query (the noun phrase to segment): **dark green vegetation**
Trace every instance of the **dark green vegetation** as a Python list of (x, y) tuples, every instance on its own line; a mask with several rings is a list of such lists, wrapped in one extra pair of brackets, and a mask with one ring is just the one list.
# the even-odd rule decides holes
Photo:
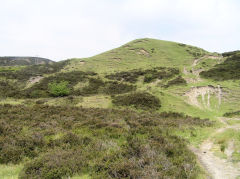
[(54, 75), (47, 77), (43, 78), (40, 82), (33, 85), (33, 86), (22, 91), (22, 97), (31, 98), (49, 97), (52, 96), (51, 89), (49, 88), (50, 86), (50, 84), (57, 83), (66, 82), (67, 84), (65, 89), (69, 92), (64, 95), (67, 95), (72, 94), (73, 88), (73, 86), (77, 84), (79, 82), (83, 82), (87, 80), (87, 79), (96, 75), (95, 73), (91, 72), (84, 72), (78, 71), (80, 72), (75, 71), (75, 72), (62, 73), (58, 73)]
[[(38, 83), (27, 89), (22, 91), (22, 97), (32, 98), (47, 97), (52, 96), (52, 94), (49, 84), (56, 83), (60, 83), (63, 81), (67, 83), (64, 88), (64, 89), (68, 91), (64, 96), (67, 95), (73, 95), (82, 96), (100, 94), (110, 94), (108, 95), (125, 93), (131, 91), (135, 91), (136, 87), (132, 85), (123, 83), (122, 82), (112, 81), (104, 81), (98, 77), (96, 73), (91, 72), (87, 72), (75, 71), (74, 72), (60, 73), (55, 74), (57, 75), (47, 77), (43, 79)], [(74, 86), (78, 84), (79, 83), (85, 84), (80, 88), (74, 90)], [(53, 95), (54, 96), (60, 96), (58, 95)]]
[(166, 85), (163, 86), (167, 88), (168, 88), (168, 87), (176, 85), (187, 85), (187, 83), (185, 79), (180, 76), (177, 76), (177, 77), (169, 81), (168, 81)]
[(132, 106), (138, 109), (152, 110), (156, 110), (160, 108), (161, 106), (161, 104), (160, 100), (156, 97), (146, 92), (137, 92), (133, 93), (122, 95), (117, 96), (113, 97), (113, 104), (114, 104), (118, 106)]
[(148, 83), (154, 81), (152, 80), (160, 79), (160, 80), (164, 79), (168, 79), (180, 74), (180, 72), (178, 69), (174, 68), (159, 67), (155, 67), (155, 68), (144, 70), (138, 69), (140, 70), (125, 71), (119, 72), (112, 74), (106, 76), (106, 78), (113, 80), (123, 81), (132, 83), (136, 83), (137, 81), (140, 76), (144, 76), (144, 82)]
[[(16, 71), (8, 71), (0, 72), (0, 76), (7, 78), (3, 83), (5, 84), (4, 90), (9, 92), (0, 95), (0, 96), (4, 95), (4, 97), (29, 98), (55, 97), (62, 96), (72, 95), (81, 96), (86, 96), (100, 94), (114, 95), (119, 94), (131, 92), (136, 90), (136, 86), (130, 83), (136, 83), (139, 79), (139, 77), (143, 77), (143, 83), (148, 83), (152, 82), (157, 79), (166, 81), (166, 84), (162, 87), (168, 87), (176, 85), (185, 85), (186, 83), (184, 79), (180, 76), (180, 72), (177, 68), (173, 68), (157, 67), (152, 69), (142, 70), (134, 70), (126, 72), (119, 72), (106, 75), (106, 79), (100, 78), (98, 73), (92, 72), (77, 71), (65, 72), (59, 72), (69, 61), (64, 61), (64, 62), (47, 65), (32, 66)], [(34, 84), (28, 88), (22, 89), (23, 84), (27, 82), (31, 77), (42, 77), (43, 74), (50, 74), (49, 76), (45, 77), (39, 82)], [(57, 94), (57, 84), (65, 81), (64, 93)], [(79, 83), (83, 85), (80, 88), (74, 89), (75, 85), (79, 84)], [(55, 93), (51, 84), (55, 84)], [(19, 80), (16, 82), (10, 82), (15, 79)], [(52, 74), (57, 71), (58, 73)], [(20, 88), (16, 87), (20, 85)]]
[(0, 66), (21, 66), (32, 65), (45, 64), (54, 63), (54, 62), (50, 60), (45, 58), (33, 57), (9, 57), (5, 56), (7, 57), (0, 57)]
[(238, 50), (236, 51), (228, 52), (222, 53), (222, 56), (225, 57), (229, 57), (238, 53), (240, 53), (240, 51)]
[(199, 74), (202, 76), (200, 77), (213, 79), (218, 81), (229, 80), (240, 79), (240, 52), (238, 51), (234, 51), (236, 52), (232, 52), (224, 53), (223, 56), (227, 57), (227, 58), (223, 63), (215, 65), (213, 68), (207, 71), (204, 71)]
[(224, 117), (236, 117), (240, 116), (240, 111), (235, 111), (233, 112), (229, 112), (224, 114)]
[(39, 76), (41, 76), (45, 74), (52, 74), (60, 71), (64, 66), (68, 64), (68, 61), (63, 61), (61, 62), (48, 64), (40, 65), (36, 65), (28, 66), (24, 68), (14, 71), (10, 70), (0, 71), (0, 77), (9, 79), (13, 79), (18, 80), (22, 83), (22, 82), (26, 82), (28, 80), (32, 77)]
[[(187, 149), (187, 145), (196, 146), (206, 139), (214, 129), (211, 122), (203, 119), (209, 118), (213, 121), (228, 111), (238, 111), (239, 101), (235, 99), (239, 96), (239, 80), (216, 82), (198, 77), (198, 72), (203, 70), (207, 72), (218, 68), (217, 64), (225, 66), (228, 60), (235, 57), (238, 52), (234, 52), (223, 54), (224, 58), (216, 53), (210, 53), (199, 48), (177, 43), (152, 39), (138, 39), (120, 47), (90, 58), (82, 59), (72, 59), (60, 62), (39, 65), (23, 66), (0, 67), (0, 104), (5, 104), (0, 106), (0, 164), (0, 178), (7, 176), (4, 169), (1, 175), (1, 167), (14, 165), (15, 175), (21, 178), (67, 178), (71, 177), (96, 178), (204, 178), (196, 163), (195, 156)], [(220, 106), (216, 88), (211, 96), (201, 91), (201, 87), (218, 86), (222, 89), (222, 98)], [(198, 90), (199, 96), (190, 95), (193, 88)], [(191, 97), (199, 101), (199, 106), (192, 103)], [(203, 118), (196, 118), (177, 113), (183, 112), (189, 115)], [(209, 99), (209, 106), (205, 106), (204, 99)]]
[(0, 81), (0, 97), (15, 97), (20, 95), (20, 91), (18, 87), (15, 87), (17, 86), (9, 82), (5, 81)]
[(38, 105), (32, 107), (3, 105), (0, 108), (0, 161), (2, 164), (13, 163), (19, 163), (23, 161), (28, 161), (20, 174), (20, 178), (54, 178), (54, 179), (87, 173), (94, 178), (195, 178), (199, 170), (197, 166), (195, 157), (187, 148), (184, 140), (175, 136), (171, 135), (171, 131), (178, 129), (193, 129), (192, 126), (209, 126), (212, 124), (207, 120), (202, 120), (176, 113), (138, 113), (127, 110), (99, 109), (64, 107), (54, 107)]

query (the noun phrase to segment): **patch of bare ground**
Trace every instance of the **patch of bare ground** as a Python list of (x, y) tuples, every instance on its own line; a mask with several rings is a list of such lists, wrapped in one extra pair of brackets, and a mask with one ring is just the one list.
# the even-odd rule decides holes
[(150, 53), (146, 50), (142, 48), (131, 48), (127, 50), (130, 50), (128, 51), (134, 52), (139, 55), (144, 55), (142, 56), (150, 57)]
[(37, 83), (42, 79), (44, 78), (41, 76), (37, 76), (35, 77), (31, 77), (28, 82), (30, 82), (28, 83), (32, 85), (36, 83)]
[[(188, 98), (187, 101), (190, 104), (196, 106), (200, 108), (204, 107), (210, 109), (211, 103), (210, 105), (210, 101), (211, 95), (214, 95), (218, 97), (218, 106), (222, 105), (221, 104), (222, 98), (222, 88), (220, 86), (216, 87), (212, 86), (208, 85), (210, 86), (200, 86), (191, 88), (191, 90), (190, 90), (183, 95), (186, 96)], [(201, 97), (201, 102), (203, 103), (199, 103), (199, 97)]]

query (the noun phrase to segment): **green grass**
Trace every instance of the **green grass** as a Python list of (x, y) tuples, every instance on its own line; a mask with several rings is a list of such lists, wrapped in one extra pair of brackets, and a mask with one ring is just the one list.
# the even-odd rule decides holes
[(194, 130), (190, 129), (186, 129), (176, 130), (172, 131), (172, 134), (175, 135), (176, 135), (184, 139), (190, 143), (188, 144), (195, 146), (195, 147), (199, 147), (201, 143), (209, 137), (209, 136), (215, 129), (211, 127), (207, 128), (202, 128), (196, 127), (198, 128), (194, 128)]
[(12, 165), (8, 164), (10, 165), (0, 165), (0, 178), (3, 179), (17, 179), (19, 174), (23, 167), (23, 165)]
[[(28, 107), (32, 107), (36, 104), (41, 106), (42, 104), (50, 106), (51, 110), (56, 106), (61, 107), (67, 110), (71, 107), (84, 107), (100, 113), (105, 110), (123, 110), (130, 109), (135, 113), (147, 111), (130, 107), (120, 107), (111, 103), (115, 95), (123, 94), (124, 95), (136, 90), (136, 92), (147, 92), (159, 98), (161, 102), (161, 108), (155, 112), (159, 113), (168, 111), (182, 113), (203, 119), (209, 118), (212, 121), (216, 121), (217, 117), (223, 116), (226, 112), (234, 112), (239, 108), (240, 102), (240, 79), (232, 79), (221, 81), (215, 81), (211, 78), (203, 79), (199, 82), (179, 85), (174, 84), (168, 87), (165, 85), (178, 76), (196, 79), (195, 75), (191, 73), (184, 75), (182, 71), (184, 67), (190, 72), (194, 59), (203, 58), (195, 67), (195, 69), (211, 70), (217, 63), (225, 61), (225, 58), (213, 59), (208, 56), (214, 55), (217, 56), (220, 54), (213, 54), (198, 48), (187, 45), (171, 42), (152, 39), (137, 39), (120, 47), (92, 57), (83, 59), (73, 59), (52, 65), (27, 67), (24, 72), (23, 67), (0, 67), (0, 72), (6, 71), (13, 75), (8, 80), (8, 82), (25, 90), (24, 96), (17, 97), (24, 99), (6, 98), (1, 98), (0, 104), (6, 104), (17, 105), (22, 104)], [(83, 127), (84, 123), (79, 123), (70, 131), (79, 136), (91, 139), (94, 145), (101, 145), (104, 149), (104, 153), (97, 153), (101, 156), (93, 156), (94, 160), (89, 161), (89, 167), (104, 167), (99, 165), (105, 156), (110, 156), (119, 163), (116, 165), (107, 166), (117, 169), (129, 164), (121, 160), (121, 156), (112, 156), (117, 153), (121, 153), (128, 143), (126, 131), (130, 132), (126, 119), (122, 120), (125, 114), (118, 118), (113, 115), (108, 116), (110, 121), (100, 123), (103, 117), (97, 119), (101, 129), (95, 129), (94, 124)], [(220, 125), (217, 121), (212, 127), (190, 126), (186, 128), (181, 124), (177, 127), (173, 128), (169, 127), (169, 134), (178, 137), (191, 145), (198, 146)], [(210, 99), (211, 106), (208, 110), (207, 106), (200, 108), (189, 104), (187, 97), (183, 95), (193, 87), (204, 86), (209, 85), (216, 87), (220, 85), (223, 91), (222, 102), (221, 106), (218, 106), (218, 100), (216, 94), (213, 94)], [(181, 72), (165, 79), (153, 78), (148, 74), (138, 76), (136, 82), (117, 80), (120, 85), (116, 85), (117, 79), (107, 78), (107, 75), (118, 72), (129, 72), (132, 70), (152, 70), (156, 67), (173, 67), (180, 70)], [(40, 89), (46, 92), (47, 83), (55, 79), (68, 81), (72, 92), (70, 96), (66, 97), (53, 98), (49, 96), (38, 96), (34, 99), (29, 99), (32, 95), (25, 95)], [(64, 128), (62, 129), (56, 128), (56, 113), (51, 123), (48, 121), (41, 125), (43, 130), (37, 132), (47, 132), (44, 141), (49, 144), (52, 141), (57, 142), (62, 141), (68, 129)], [(215, 137), (216, 142), (222, 141), (222, 144), (216, 143), (215, 152), (218, 156), (227, 157), (221, 150), (221, 145), (227, 146), (229, 140), (232, 134), (237, 141), (238, 133), (229, 131), (220, 136)], [(39, 84), (24, 88), (25, 83), (20, 83), (21, 79), (27, 80), (32, 76), (42, 74), (46, 78)], [(149, 136), (141, 131), (135, 133), (130, 135), (140, 140), (142, 144), (147, 144), (146, 140)], [(93, 171), (86, 170), (83, 175), (73, 175), (73, 178), (90, 178), (95, 175)], [(126, 89), (122, 84), (137, 86), (132, 91), (116, 90), (121, 88)], [(7, 166), (1, 171), (6, 171), (19, 170), (18, 166)], [(233, 154), (234, 160), (238, 161), (240, 157), (237, 151), (239, 144), (236, 142), (236, 150)], [(64, 116), (62, 119), (66, 126), (74, 119)], [(20, 134), (25, 135), (29, 134), (31, 130), (24, 127)], [(51, 129), (57, 131), (45, 131), (44, 125), (53, 125)], [(231, 126), (240, 122), (233, 119), (227, 121)], [(86, 75), (80, 71), (87, 72), (92, 71), (98, 74)], [(107, 124), (116, 127), (117, 131), (110, 126), (109, 129), (102, 129)], [(199, 172), (197, 178), (204, 178), (205, 174)], [(91, 114), (86, 113), (79, 115), (88, 118)], [(4, 80), (9, 77), (2, 75), (0, 78)], [(91, 82), (91, 78), (98, 79), (98, 87), (96, 80)], [(203, 102), (199, 96), (199, 102), (203, 107)], [(93, 152), (90, 147), (83, 150)], [(24, 121), (33, 118), (28, 116)], [(146, 76), (150, 79), (147, 83)], [(116, 133), (121, 136), (116, 138)], [(47, 115), (46, 111), (41, 115)], [(173, 125), (178, 124), (176, 120)], [(69, 146), (64, 144), (63, 148)]]
[(232, 119), (231, 120), (227, 120), (227, 122), (229, 125), (233, 125), (240, 124), (240, 120), (236, 120)]
[(17, 105), (22, 104), (25, 100), (16, 99), (10, 98), (3, 98), (1, 99), (0, 97), (0, 104), (6, 104)]
[(232, 129), (228, 129), (222, 133), (218, 134), (215, 136), (213, 138), (215, 142), (215, 146), (214, 150), (216, 155), (222, 157), (222, 158), (226, 158), (226, 154), (224, 152), (227, 148), (229, 144), (230, 141), (234, 142), (234, 151), (232, 155), (232, 160), (235, 162), (239, 162), (240, 160), (240, 131), (238, 130)]
[[(159, 66), (174, 67), (178, 67), (183, 68), (183, 66), (190, 66), (192, 63), (195, 57), (187, 52), (189, 46), (185, 47), (179, 45), (178, 43), (166, 41), (151, 39), (139, 39), (128, 43), (120, 47), (101, 54), (96, 56), (84, 59), (72, 59), (69, 65), (66, 66), (63, 71), (81, 70), (86, 71), (94, 71), (98, 73), (110, 73), (118, 71), (125, 71), (134, 69), (139, 68), (150, 68)], [(207, 54), (208, 52), (198, 48), (194, 49), (191, 51), (200, 51)], [(146, 52), (144, 54), (141, 50)]]
[(83, 174), (85, 175), (79, 175), (81, 176), (77, 175), (70, 178), (72, 179), (91, 179), (93, 177), (91, 177), (87, 174)]
[(17, 71), (25, 68), (25, 66), (5, 66), (7, 67), (3, 66), (0, 66), (0, 72), (14, 71)]

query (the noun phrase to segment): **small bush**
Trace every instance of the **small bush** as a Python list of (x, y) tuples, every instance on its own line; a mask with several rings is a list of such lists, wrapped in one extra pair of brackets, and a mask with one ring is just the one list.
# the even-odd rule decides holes
[(136, 90), (136, 86), (126, 84), (117, 82), (118, 81), (113, 81), (115, 82), (109, 82), (105, 83), (105, 86), (103, 90), (103, 93), (110, 94), (110, 95), (119, 94), (125, 93)]
[(77, 95), (89, 95), (98, 94), (99, 92), (99, 88), (105, 85), (104, 84), (104, 83), (102, 79), (98, 78), (89, 78), (88, 86), (86, 86), (81, 89), (77, 90), (74, 92), (76, 96)]
[(240, 116), (240, 111), (235, 111), (233, 112), (228, 112), (223, 115), (225, 117), (231, 117)]
[(29, 163), (24, 167), (23, 171), (20, 175), (19, 179), (25, 179), (27, 178), (36, 179), (40, 178), (45, 179), (61, 179), (64, 177), (69, 177), (73, 176), (74, 173), (80, 173), (83, 165), (83, 159), (80, 150), (57, 150), (55, 151), (50, 153), (43, 156), (43, 157), (36, 159)]
[(62, 96), (66, 96), (70, 94), (70, 89), (68, 87), (68, 82), (66, 81), (62, 81), (59, 83), (55, 82), (51, 83), (48, 84), (49, 92), (52, 96), (57, 97)]
[(145, 75), (144, 76), (144, 82), (148, 82), (146, 83), (153, 81), (155, 79), (153, 75), (151, 74), (147, 74)]
[(187, 83), (185, 79), (180, 76), (178, 76), (178, 77), (169, 81), (168, 82), (164, 87), (168, 88), (168, 87), (176, 85), (187, 85)]
[(160, 108), (161, 107), (161, 103), (159, 99), (156, 97), (148, 93), (144, 92), (137, 92), (133, 93), (124, 95), (121, 95), (113, 97), (113, 101), (112, 99), (113, 104), (120, 106), (134, 106), (135, 108), (144, 109), (151, 109), (156, 110)]

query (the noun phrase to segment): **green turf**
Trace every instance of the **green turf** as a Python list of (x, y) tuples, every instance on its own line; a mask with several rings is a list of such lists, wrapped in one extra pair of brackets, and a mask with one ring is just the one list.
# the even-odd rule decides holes
[[(101, 54), (93, 57), (82, 59), (73, 59), (70, 61), (70, 65), (66, 66), (63, 71), (81, 70), (86, 71), (94, 71), (98, 73), (108, 73), (117, 71), (128, 70), (139, 68), (147, 68), (159, 66), (176, 67), (180, 67), (187, 66), (191, 65), (195, 57), (187, 51), (188, 47), (192, 46), (180, 46), (178, 43), (153, 39), (139, 39), (128, 43), (120, 47)], [(199, 48), (193, 48), (192, 51), (201, 51), (203, 55), (209, 53)]]
[(22, 165), (0, 165), (0, 178), (3, 179), (17, 179), (19, 174), (23, 167)]

